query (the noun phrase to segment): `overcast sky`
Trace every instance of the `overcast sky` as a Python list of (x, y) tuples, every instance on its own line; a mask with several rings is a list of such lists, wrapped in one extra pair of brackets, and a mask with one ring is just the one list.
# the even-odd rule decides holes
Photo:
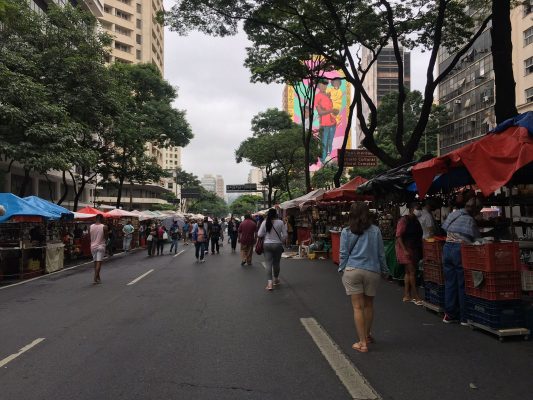
[[(235, 161), (234, 152), (238, 145), (250, 135), (250, 121), (257, 113), (273, 107), (281, 108), (283, 86), (279, 85), (250, 84), (250, 73), (243, 65), (245, 57), (245, 48), (248, 44), (246, 36), (242, 33), (235, 37), (216, 38), (195, 32), (183, 38), (167, 29), (165, 34), (165, 78), (174, 86), (178, 88), (178, 99), (175, 103), (176, 108), (185, 109), (195, 137), (188, 146), (182, 150), (182, 169), (193, 173), (201, 178), (204, 174), (218, 174), (223, 176), (226, 184), (235, 184), (246, 183), (250, 165), (244, 162), (238, 165)], [(426, 57), (416, 53), (412, 57), (412, 74), (413, 88), (420, 90), (424, 82), (416, 77), (425, 76), (424, 69)], [(168, 10), (174, 2), (170, 0), (165, 0), (165, 6)]]

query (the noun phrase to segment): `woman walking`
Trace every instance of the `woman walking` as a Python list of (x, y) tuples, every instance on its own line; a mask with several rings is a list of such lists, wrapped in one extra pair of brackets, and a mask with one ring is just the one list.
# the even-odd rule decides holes
[(162, 225), (161, 224), (157, 230), (157, 255), (163, 255), (164, 250), (164, 246), (168, 238), (168, 234), (165, 226)]
[(373, 302), (380, 280), (380, 276), (388, 273), (385, 256), (382, 236), (378, 227), (372, 224), (372, 219), (367, 204), (363, 202), (354, 202), (350, 208), (349, 221), (349, 228), (344, 228), (341, 234), (339, 272), (344, 271), (342, 279), (346, 294), (350, 296), (354, 313), (354, 319), (357, 335), (360, 340), (352, 345), (353, 349), (360, 352), (368, 352), (368, 344), (374, 341), (371, 332), (373, 317)]
[(422, 305), (423, 303), (418, 293), (416, 285), (416, 275), (418, 264), (422, 257), (422, 245), (423, 229), (416, 215), (415, 211), (418, 205), (415, 201), (409, 204), (409, 214), (404, 216), (398, 221), (396, 233), (396, 252), (398, 263), (404, 265), (405, 270), (404, 283), (404, 292), (403, 301), (407, 303), (411, 301), (417, 305)]
[(262, 223), (258, 232), (258, 237), (264, 238), (264, 253), (266, 265), (267, 277), (267, 285), (265, 289), (269, 291), (273, 291), (273, 286), (279, 285), (280, 264), (281, 256), (284, 250), (283, 243), (287, 236), (287, 229), (282, 220), (278, 219), (277, 213), (275, 209), (270, 209), (267, 214), (267, 218)]
[(156, 225), (152, 224), (148, 230), (147, 243), (148, 256), (153, 256), (156, 250), (157, 244), (157, 232)]

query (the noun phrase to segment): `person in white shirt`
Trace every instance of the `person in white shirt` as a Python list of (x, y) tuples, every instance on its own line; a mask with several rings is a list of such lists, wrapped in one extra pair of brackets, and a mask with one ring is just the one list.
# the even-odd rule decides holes
[(418, 220), (422, 227), (423, 231), (423, 238), (424, 240), (434, 236), (435, 234), (435, 221), (432, 213), (435, 209), (434, 205), (430, 200), (426, 200), (422, 208), (423, 209), (418, 209), (414, 211), (415, 216), (417, 216)]
[(264, 238), (264, 244), (263, 246), (268, 280), (266, 290), (272, 291), (274, 285), (279, 285), (280, 264), (281, 256), (284, 250), (283, 245), (284, 242), (287, 237), (287, 228), (283, 221), (278, 218), (277, 213), (275, 209), (269, 209), (266, 219), (262, 223), (258, 232), (258, 237)]

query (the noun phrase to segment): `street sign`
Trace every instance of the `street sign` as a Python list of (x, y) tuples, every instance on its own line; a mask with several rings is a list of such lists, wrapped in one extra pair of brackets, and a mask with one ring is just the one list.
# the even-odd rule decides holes
[(197, 187), (193, 187), (195, 188), (182, 188), (181, 191), (181, 198), (199, 198), (200, 196), (200, 189)]
[(248, 184), (234, 185), (226, 185), (226, 192), (229, 193), (250, 192), (256, 192), (257, 190), (257, 184), (253, 183), (246, 183)]
[(378, 165), (378, 161), (377, 157), (365, 149), (345, 149), (344, 166), (347, 167), (374, 167)]

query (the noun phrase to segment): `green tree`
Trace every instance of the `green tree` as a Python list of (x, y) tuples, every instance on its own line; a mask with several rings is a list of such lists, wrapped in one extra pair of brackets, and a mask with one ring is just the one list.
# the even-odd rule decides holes
[(200, 187), (200, 197), (191, 203), (188, 207), (188, 212), (192, 213), (208, 215), (219, 217), (222, 217), (228, 214), (228, 207), (225, 201), (219, 197), (214, 193), (206, 190), (202, 187)]
[(231, 213), (238, 216), (242, 216), (248, 213), (252, 213), (258, 210), (263, 202), (263, 198), (261, 196), (253, 195), (242, 195), (235, 199), (230, 206)]
[(0, 102), (0, 154), (6, 159), (11, 160), (8, 172), (13, 162), (17, 162), (24, 170), (25, 178), (18, 195), (25, 196), (31, 170), (43, 174), (50, 170), (64, 170), (70, 166), (70, 150), (75, 147), (75, 139), (82, 127), (70, 118), (65, 104), (57, 101), (53, 88), (46, 82), (47, 70), (47, 58), (65, 43), (60, 36), (52, 37), (48, 33), (57, 29), (48, 19), (33, 12), (25, 4), (9, 1), (0, 16)]
[[(490, 10), (482, 21), (476, 19), (479, 14), (464, 13), (464, 7), (490, 6), (490, 1), (476, 0), (453, 1), (447, 0), (408, 0), (400, 2), (383, 0), (372, 2), (351, 0), (345, 1), (317, 0), (278, 0), (263, 2), (252, 0), (180, 0), (167, 15), (167, 22), (181, 34), (191, 30), (199, 30), (208, 34), (222, 36), (233, 35), (244, 20), (244, 31), (253, 33), (253, 37), (276, 42), (276, 51), (282, 54), (298, 53), (303, 48), (310, 54), (321, 56), (334, 67), (343, 71), (346, 79), (354, 88), (353, 99), (350, 107), (351, 115), (355, 110), (364, 136), (363, 145), (389, 166), (401, 165), (413, 159), (427, 125), (437, 86), (456, 65), (487, 26), (491, 19)], [(397, 90), (399, 94), (396, 109), (398, 120), (394, 139), (395, 151), (390, 154), (376, 143), (377, 107), (365, 88), (364, 81), (382, 49), (387, 43), (392, 43), (399, 74)], [(403, 113), (406, 94), (404, 90), (402, 45), (408, 48), (420, 47), (429, 53), (422, 110), (408, 141), (404, 137), (406, 132)], [(435, 77), (437, 55), (443, 46), (456, 55)], [(341, 153), (338, 160), (339, 168), (335, 177), (336, 185), (340, 184), (345, 159)], [(368, 49), (371, 57), (363, 59), (357, 53), (361, 47)], [(365, 120), (362, 112), (364, 104), (370, 111), (370, 121)], [(283, 41), (288, 35), (292, 40)]]
[[(312, 184), (314, 189), (320, 189), (318, 188), (327, 189), (331, 189), (335, 187), (334, 178), (337, 171), (337, 166), (327, 165), (314, 173), (312, 177)], [(341, 184), (347, 183), (347, 178), (343, 175), (341, 179)]]
[[(275, 187), (287, 191), (289, 197), (292, 198), (291, 187), (291, 178), (302, 172), (305, 167), (305, 150), (301, 138), (301, 132), (299, 127), (291, 121), (290, 116), (286, 113), (277, 109), (270, 109), (265, 112), (259, 113), (252, 121), (252, 129), (253, 135), (242, 142), (235, 152), (238, 163), (245, 159), (254, 166), (263, 169), (266, 173), (265, 184), (268, 189), (268, 203), (270, 208), (275, 201)], [(319, 145), (317, 140), (313, 139), (310, 143), (311, 147), (311, 155), (315, 160), (319, 153)]]
[(107, 145), (112, 151), (106, 164), (103, 175), (106, 181), (114, 183), (118, 189), (117, 201), (116, 206), (120, 208), (122, 193), (122, 188), (125, 181), (132, 183), (140, 183), (153, 182), (169, 175), (157, 164), (155, 155), (147, 153), (147, 143), (160, 147), (177, 146), (186, 146), (192, 137), (191, 129), (185, 118), (185, 112), (173, 109), (172, 104), (177, 95), (175, 90), (172, 86), (162, 79), (161, 74), (155, 66), (150, 64), (114, 64), (110, 70), (113, 81), (116, 86), (119, 112), (106, 136), (108, 140)]

